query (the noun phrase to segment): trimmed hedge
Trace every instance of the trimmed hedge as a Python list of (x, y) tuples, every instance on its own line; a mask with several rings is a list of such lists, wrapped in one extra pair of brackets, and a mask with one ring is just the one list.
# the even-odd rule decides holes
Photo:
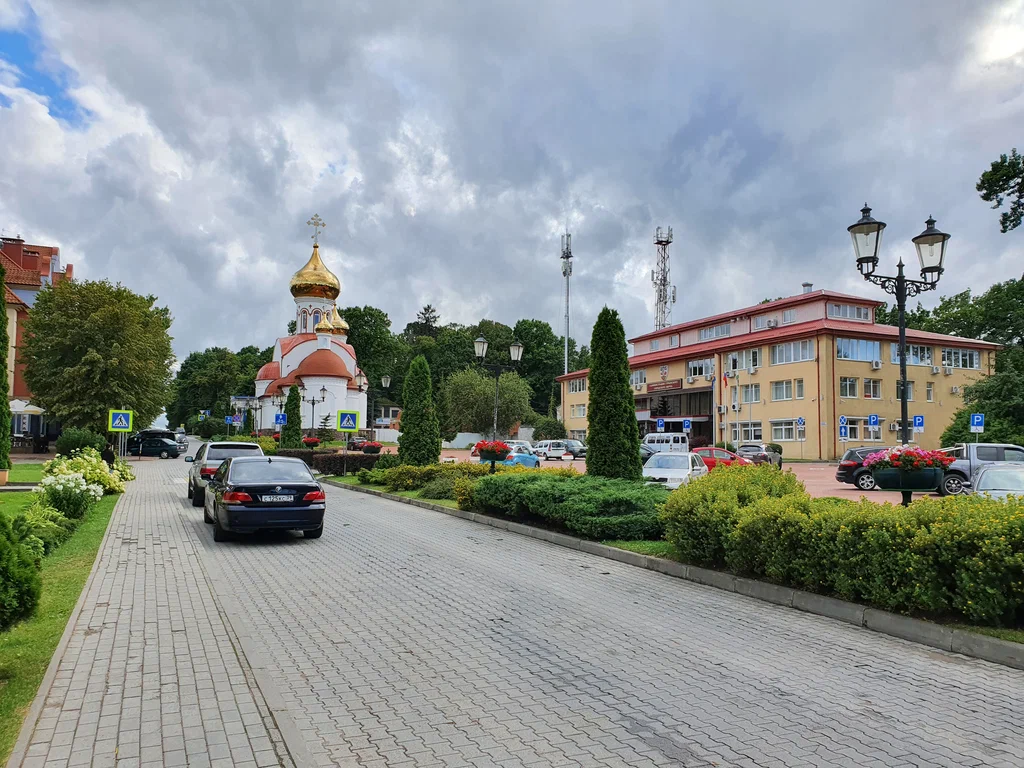
[[(376, 469), (358, 472), (361, 484), (382, 485), (393, 491), (418, 490), (440, 477), (466, 478), (472, 481), (488, 476), (490, 472), (490, 463), (459, 462), (450, 464), (436, 464), (421, 466), (400, 465), (389, 469)], [(528, 474), (543, 476), (576, 477), (578, 473), (570, 467), (535, 469), (530, 469), (517, 465), (506, 465), (498, 463), (495, 468), (497, 473), (502, 475), (515, 474)]]
[(56, 454), (69, 455), (74, 451), (88, 446), (102, 452), (106, 445), (105, 437), (89, 429), (69, 427), (64, 429), (55, 442)]
[[(892, 611), (938, 617), (960, 617), (976, 624), (1019, 626), (1024, 622), (1024, 499), (995, 500), (976, 496), (919, 499), (906, 508), (894, 504), (809, 497), (792, 475), (765, 467), (736, 466), (717, 469), (714, 473), (673, 493), (663, 510), (667, 539), (681, 551), (684, 560), (837, 596)], [(772, 473), (781, 480), (771, 483)]]
[(366, 469), (373, 469), (380, 457), (379, 455), (356, 453), (350, 452), (346, 458), (344, 454), (333, 452), (326, 453), (314, 452), (311, 465), (313, 469), (326, 475), (342, 475), (345, 470), (350, 474)]
[(8, 630), (14, 623), (31, 615), (38, 603), (41, 591), (41, 580), (36, 563), (39, 553), (19, 543), (9, 521), (4, 517), (0, 517), (0, 631)]
[(669, 495), (664, 488), (626, 480), (602, 478), (588, 475), (563, 477), (534, 472), (512, 472), (485, 476), (477, 481), (473, 494), (473, 505), (487, 512), (512, 517), (539, 518), (564, 528), (582, 537), (593, 539), (649, 540), (661, 538), (664, 530), (658, 511)]

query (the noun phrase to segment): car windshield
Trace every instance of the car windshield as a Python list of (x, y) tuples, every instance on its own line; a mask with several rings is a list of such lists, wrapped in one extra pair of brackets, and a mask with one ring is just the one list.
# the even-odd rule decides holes
[(1011, 491), (1024, 491), (1024, 470), (1016, 468), (989, 469), (982, 473), (976, 488), (980, 491), (1004, 490)]
[(757, 446), (740, 446), (737, 451), (739, 453), (761, 453), (761, 448)]
[(678, 454), (660, 453), (653, 456), (646, 464), (646, 468), (653, 469), (684, 469), (690, 466), (690, 460), (688, 454)]
[(236, 462), (232, 464), (229, 478), (230, 482), (237, 484), (256, 483), (276, 483), (315, 482), (305, 462), (286, 462), (269, 460), (267, 461), (250, 461)]
[(205, 458), (209, 461), (221, 460), (239, 456), (245, 456), (262, 453), (261, 447), (256, 444), (247, 445), (245, 444), (237, 444), (219, 445), (215, 444), (210, 446)]

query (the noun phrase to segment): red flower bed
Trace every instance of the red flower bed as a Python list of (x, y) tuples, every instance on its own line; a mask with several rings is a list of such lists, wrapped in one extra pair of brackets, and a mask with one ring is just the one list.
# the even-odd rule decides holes
[(320, 439), (315, 437), (303, 437), (302, 440), (303, 445), (307, 447), (314, 448), (320, 445)]
[(275, 432), (272, 436), (273, 440), (276, 442), (280, 440), (280, 434), (279, 432)]
[(910, 446), (897, 446), (892, 448), (869, 454), (864, 461), (864, 466), (874, 469), (896, 468), (905, 470), (945, 468), (955, 461), (954, 457), (941, 451), (930, 451)]
[(510, 453), (511, 449), (507, 444), (500, 440), (488, 441), (479, 441), (474, 447), (474, 451), (482, 457), (486, 458), (500, 455), (502, 459)]

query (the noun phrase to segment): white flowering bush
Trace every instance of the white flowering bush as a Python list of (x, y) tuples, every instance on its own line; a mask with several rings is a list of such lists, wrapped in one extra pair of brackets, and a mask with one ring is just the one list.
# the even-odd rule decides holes
[(70, 520), (77, 520), (82, 518), (90, 507), (104, 495), (103, 487), (89, 483), (81, 473), (69, 473), (45, 476), (40, 484), (34, 490), (42, 495), (46, 504), (55, 509)]
[(112, 471), (112, 474), (116, 475), (122, 482), (127, 482), (135, 480), (135, 474), (129, 464), (119, 457), (116, 457)]
[(111, 470), (101, 456), (99, 452), (92, 448), (87, 447), (74, 452), (69, 456), (59, 454), (53, 459), (44, 463), (43, 468), (44, 477), (77, 474), (82, 476), (88, 484), (99, 485), (104, 493), (122, 493), (125, 489), (126, 478), (121, 470)]

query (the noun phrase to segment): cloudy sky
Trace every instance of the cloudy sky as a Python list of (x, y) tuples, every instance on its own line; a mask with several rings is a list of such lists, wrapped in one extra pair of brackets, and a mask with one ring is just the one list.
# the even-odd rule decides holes
[(294, 315), (286, 281), (310, 254), (308, 219), (317, 212), (329, 223), (322, 239), (325, 258), (344, 283), (340, 305), (371, 303), (386, 310), (399, 330), (428, 301), (447, 322), (534, 317), (561, 323), (559, 234), (568, 219), (575, 255), (573, 334), (587, 340), (595, 314), (605, 303), (620, 310), (630, 335), (653, 328), (653, 229), (673, 225), (672, 275), (680, 293), (672, 317), (677, 322), (800, 290), (800, 282), (883, 298), (857, 276), (846, 229), (866, 199), (887, 226), (884, 258), (892, 265), (931, 213), (952, 238), (940, 294), (976, 288), (1023, 273), (1024, 233), (999, 234), (997, 216), (974, 192), (976, 179), (998, 155), (1024, 143), (1024, 0), (808, 2), (742, 2), (510, 0), (506, 2), (371, 0), (223, 3), (145, 0), (0, 0), (0, 227), (38, 243), (58, 245), (83, 279), (105, 277), (157, 296), (173, 310), (177, 354), (212, 345), (270, 344)]

